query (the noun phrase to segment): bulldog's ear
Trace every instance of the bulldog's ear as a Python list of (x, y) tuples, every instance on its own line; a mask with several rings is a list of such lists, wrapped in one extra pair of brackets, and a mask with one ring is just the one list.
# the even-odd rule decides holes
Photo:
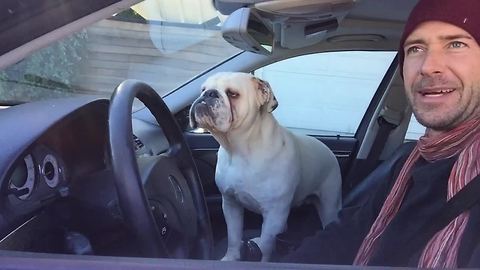
[(257, 95), (259, 96), (260, 100), (261, 107), (260, 108), (261, 111), (266, 111), (270, 113), (274, 111), (277, 107), (278, 106), (278, 102), (272, 90), (270, 85), (267, 81), (254, 77), (254, 80), (257, 86)]

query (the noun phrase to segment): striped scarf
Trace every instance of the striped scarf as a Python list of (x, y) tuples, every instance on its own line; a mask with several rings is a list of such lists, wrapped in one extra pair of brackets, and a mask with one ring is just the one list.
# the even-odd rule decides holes
[[(480, 172), (480, 162), (479, 158), (480, 144), (480, 119), (468, 121), (445, 134), (431, 139), (424, 136), (420, 138), (416, 146), (404, 164), (378, 216), (364, 240), (355, 258), (354, 265), (367, 265), (383, 232), (398, 212), (410, 183), (410, 173), (411, 169), (420, 156), (429, 162), (445, 159), (458, 155), (458, 158), (451, 171), (448, 181), (447, 201), (451, 198)], [(465, 211), (432, 237), (425, 247), (419, 260), (418, 267), (429, 268), (441, 267), (446, 268), (457, 267), (457, 254), (462, 236), (469, 218), (469, 211)]]

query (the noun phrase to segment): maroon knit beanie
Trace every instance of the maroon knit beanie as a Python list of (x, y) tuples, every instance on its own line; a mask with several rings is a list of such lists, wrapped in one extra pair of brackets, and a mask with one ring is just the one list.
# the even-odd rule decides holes
[(403, 46), (406, 39), (421, 23), (428, 21), (440, 21), (452, 24), (465, 30), (478, 42), (480, 42), (480, 0), (420, 0), (411, 13), (405, 26), (398, 50), (400, 73), (403, 78), (403, 69), (404, 55)]

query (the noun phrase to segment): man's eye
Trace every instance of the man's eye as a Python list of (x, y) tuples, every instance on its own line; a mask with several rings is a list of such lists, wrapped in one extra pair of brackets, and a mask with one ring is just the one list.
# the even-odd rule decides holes
[(462, 48), (466, 46), (466, 44), (462, 42), (458, 41), (454, 41), (452, 42), (448, 45), (452, 48)]
[(417, 46), (413, 46), (406, 48), (406, 50), (405, 51), (407, 55), (410, 54), (412, 54), (417, 53), (422, 51), (423, 50), (419, 47)]

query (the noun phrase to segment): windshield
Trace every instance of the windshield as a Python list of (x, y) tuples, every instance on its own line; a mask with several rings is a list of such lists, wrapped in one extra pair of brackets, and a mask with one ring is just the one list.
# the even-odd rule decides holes
[(148, 83), (162, 96), (178, 87), (199, 74), (240, 51), (224, 41), (220, 31), (223, 16), (215, 10), (210, 0), (192, 0), (188, 6), (182, 5), (183, 1), (159, 0), (146, 0), (124, 11), (113, 15), (75, 33), (64, 39), (52, 43), (47, 47), (37, 51), (21, 61), (0, 71), (0, 103), (7, 104), (51, 98), (81, 95), (94, 95), (109, 97), (117, 85), (126, 79), (137, 79)]

